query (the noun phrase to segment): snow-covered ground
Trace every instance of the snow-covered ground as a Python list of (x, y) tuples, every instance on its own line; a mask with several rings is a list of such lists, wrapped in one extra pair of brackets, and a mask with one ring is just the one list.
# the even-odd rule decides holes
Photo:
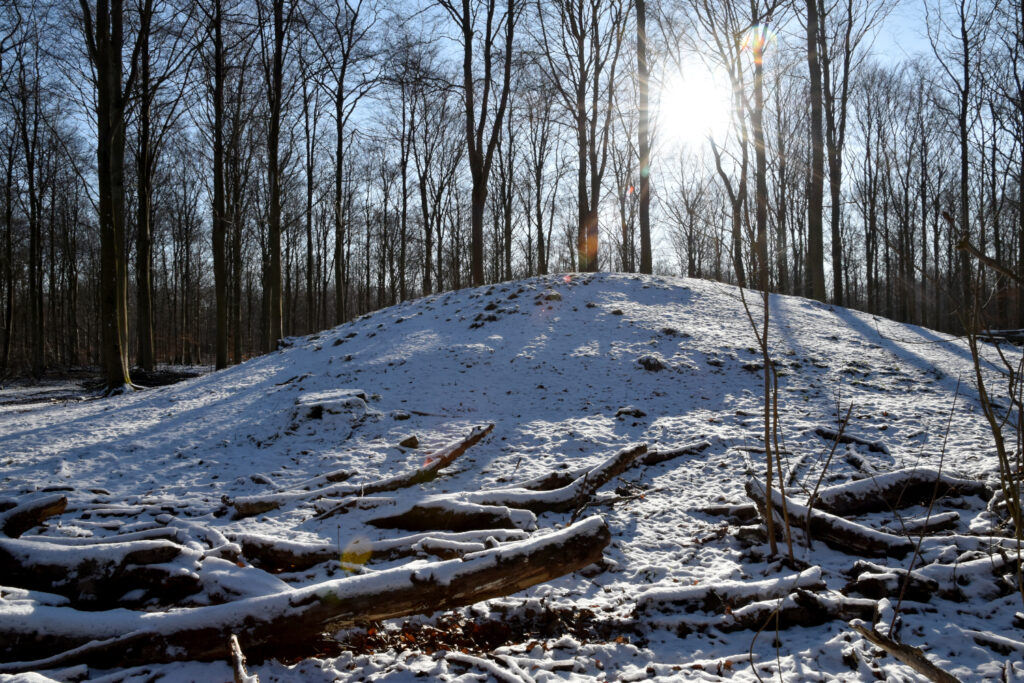
[[(632, 468), (600, 491), (584, 515), (601, 514), (613, 535), (601, 565), (450, 614), (391, 621), (372, 631), (407, 635), (382, 648), (356, 628), (338, 635), (352, 647), (323, 657), (250, 665), (261, 681), (463, 680), (768, 680), (917, 680), (919, 674), (873, 647), (841, 619), (812, 627), (725, 632), (719, 614), (651, 607), (658, 592), (693, 586), (723, 586), (796, 575), (769, 556), (766, 545), (741, 539), (737, 522), (703, 511), (710, 506), (749, 503), (743, 488), (748, 474), (763, 472), (762, 376), (759, 349), (736, 288), (698, 280), (620, 275), (558, 275), (437, 295), (379, 311), (222, 372), (125, 396), (53, 405), (5, 406), (0, 412), (0, 502), (36, 492), (61, 492), (69, 498), (68, 511), (22, 537), (93, 537), (168, 525), (274, 538), (347, 546), (368, 527), (352, 529), (345, 514), (317, 519), (313, 500), (292, 500), (276, 510), (238, 520), (224, 512), (232, 500), (287, 489), (324, 473), (350, 469), (354, 485), (412, 471), (475, 426), (494, 423), (494, 430), (429, 484), (388, 495), (487, 491), (557, 472), (595, 466), (626, 446), (642, 441), (656, 451), (707, 441), (709, 448), (655, 465)], [(779, 417), (786, 461), (795, 474), (792, 494), (814, 487), (833, 442), (826, 435), (850, 411), (846, 433), (859, 441), (838, 446), (822, 485), (902, 468), (928, 466), (995, 484), (997, 467), (965, 344), (934, 332), (795, 297), (771, 297), (770, 345), (779, 371)], [(899, 639), (924, 649), (931, 661), (964, 680), (1024, 680), (1024, 622), (1020, 594), (980, 590), (964, 600), (903, 601)], [(418, 640), (427, 624), (448, 628), (461, 619), (512, 621), (540, 613), (574, 619), (582, 626), (558, 636), (530, 634), (489, 649), (446, 650)], [(54, 680), (230, 681), (229, 663), (180, 663), (107, 670), (75, 666), (41, 672)], [(340, 576), (337, 560), (275, 577), (247, 568), (243, 584), (224, 571), (224, 596), (256, 595)], [(817, 566), (830, 592), (844, 588), (855, 558), (816, 542), (810, 550), (801, 541), (795, 551), (803, 566)], [(959, 512), (952, 534), (975, 535), (983, 557), (993, 518), (980, 498), (966, 497), (936, 507)], [(923, 545), (914, 567), (943, 558), (952, 565), (962, 549), (938, 539)], [(19, 607), (17, 593), (0, 587), (0, 623), (34, 618)], [(1002, 653), (974, 642), (964, 628), (1010, 638)], [(857, 518), (878, 529), (900, 527), (891, 511)], [(565, 526), (571, 513), (543, 513), (535, 523), (541, 530)], [(872, 560), (878, 564), (907, 569), (909, 557)], [(371, 557), (363, 572), (400, 565)], [(924, 517), (926, 506), (898, 511), (905, 518)], [(371, 542), (407, 533), (376, 530)], [(880, 609), (891, 620), (893, 605), (883, 599)], [(398, 445), (415, 435), (418, 447)]]

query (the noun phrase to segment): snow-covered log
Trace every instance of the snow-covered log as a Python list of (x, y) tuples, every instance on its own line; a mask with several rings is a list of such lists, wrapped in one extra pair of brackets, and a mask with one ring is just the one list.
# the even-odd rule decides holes
[(675, 448), (651, 450), (639, 459), (638, 463), (647, 466), (651, 466), (665, 462), (672, 459), (686, 455), (695, 455), (699, 454), (711, 446), (710, 441), (703, 440)]
[(742, 581), (726, 580), (697, 585), (665, 588), (655, 588), (640, 595), (637, 600), (637, 611), (664, 610), (694, 612), (695, 611), (716, 612), (727, 608), (731, 610), (748, 603), (783, 597), (798, 589), (823, 590), (825, 586), (820, 567), (815, 566), (796, 574), (756, 581)]
[(875, 619), (877, 604), (876, 600), (849, 598), (842, 596), (828, 596), (798, 588), (795, 592), (781, 599), (761, 601), (746, 605), (725, 616), (716, 627), (725, 632), (762, 629), (769, 631), (794, 627), (812, 627), (836, 620), (862, 619), (871, 622)]
[(536, 527), (536, 516), (528, 510), (499, 505), (481, 504), (445, 497), (425, 498), (414, 505), (389, 515), (368, 519), (367, 524), (380, 528), (416, 531), (442, 530), (451, 531), (469, 531), (483, 529), (501, 529), (510, 528), (531, 529)]
[(32, 590), (61, 594), (72, 600), (73, 604), (93, 609), (110, 607), (129, 591), (146, 591), (164, 603), (200, 591), (199, 578), (191, 571), (200, 553), (166, 540), (144, 540), (98, 544), (89, 546), (53, 544), (37, 539), (0, 539), (0, 574), (4, 584)]
[(935, 683), (959, 683), (958, 679), (930, 662), (919, 648), (895, 641), (874, 629), (868, 629), (865, 625), (858, 623), (851, 623), (852, 628), (870, 642), (884, 650), (891, 655)]
[(735, 524), (741, 525), (751, 521), (758, 517), (757, 507), (751, 503), (741, 504), (719, 504), (704, 506), (699, 511), (710, 516), (722, 517)]
[(519, 529), (489, 529), (464, 532), (446, 532), (436, 531), (374, 541), (358, 539), (346, 544), (343, 538), (342, 547), (330, 542), (320, 542), (284, 541), (278, 538), (245, 533), (232, 533), (231, 538), (241, 546), (245, 558), (257, 566), (269, 571), (300, 571), (330, 560), (338, 560), (346, 553), (376, 559), (392, 560), (419, 554), (433, 555), (445, 559), (462, 556), (467, 553), (481, 551), (498, 543), (525, 539), (529, 533)]
[(908, 573), (905, 568), (895, 568), (882, 566), (865, 560), (855, 562), (850, 574), (855, 578), (843, 588), (843, 593), (855, 593), (878, 600), (888, 597), (894, 599), (901, 597), (918, 602), (927, 602), (940, 588), (938, 582), (915, 570)]
[(458, 495), (461, 499), (484, 505), (503, 506), (539, 513), (551, 511), (556, 512), (565, 512), (575, 509), (591, 497), (596, 491), (615, 477), (627, 470), (639, 458), (647, 453), (647, 445), (643, 443), (631, 445), (621, 450), (600, 464), (579, 476), (569, 484), (552, 490), (539, 491), (519, 487), (478, 492)]
[(924, 576), (938, 583), (938, 595), (946, 599), (961, 602), (973, 600), (978, 601), (987, 601), (1013, 592), (1014, 586), (1003, 578), (1003, 573), (1011, 571), (1014, 561), (1011, 556), (1001, 553), (968, 552), (957, 558), (955, 563), (949, 564), (932, 563), (921, 567), (918, 571)]
[(136, 531), (105, 536), (68, 536), (34, 535), (26, 536), (23, 540), (38, 541), (53, 545), (72, 546), (100, 546), (115, 543), (124, 543), (142, 540), (167, 540), (182, 545), (186, 543), (190, 537), (184, 528), (153, 527)]
[(904, 533), (916, 535), (928, 535), (940, 531), (955, 529), (959, 523), (960, 517), (959, 513), (954, 510), (921, 517), (898, 520), (896, 524)]
[(863, 446), (869, 451), (889, 455), (889, 448), (883, 443), (878, 441), (872, 441), (855, 436), (846, 432), (841, 433), (833, 429), (825, 427), (819, 427), (814, 430), (822, 438), (840, 443)]
[(814, 507), (836, 515), (846, 516), (904, 508), (921, 503), (927, 503), (933, 496), (937, 498), (949, 495), (977, 495), (987, 500), (992, 494), (991, 490), (981, 482), (954, 477), (933, 468), (920, 467), (897, 470), (863, 479), (820, 489), (814, 502)]
[(40, 524), (48, 518), (63, 513), (67, 506), (67, 498), (60, 494), (52, 494), (26, 500), (0, 514), (0, 530), (5, 535), (12, 538), (17, 538), (30, 529)]
[[(302, 499), (311, 499), (346, 493), (366, 496), (378, 493), (393, 491), (433, 481), (443, 469), (490, 433), (495, 426), (491, 424), (475, 427), (468, 436), (428, 456), (423, 465), (407, 473), (360, 485), (341, 485), (331, 488), (330, 492), (319, 495), (321, 491), (297, 495), (289, 500)], [(238, 505), (240, 500), (244, 506), (250, 506), (257, 502), (252, 496), (235, 500), (236, 516), (243, 516)], [(318, 516), (322, 519), (331, 516), (332, 512), (328, 511)]]
[(513, 593), (598, 562), (611, 536), (602, 518), (595, 516), (554, 532), (476, 553), (460, 559), (368, 573), (219, 605), (160, 612), (138, 612), (119, 609), (102, 612), (89, 612), (23, 600), (0, 601), (0, 642), (2, 646), (0, 672), (21, 671), (75, 664), (106, 665), (116, 661), (120, 666), (186, 660), (221, 660), (230, 656), (229, 639), (234, 632), (245, 650), (251, 653), (306, 642), (328, 629), (421, 613), (431, 613)]
[(971, 638), (975, 643), (989, 648), (1005, 656), (1014, 656), (1020, 659), (1024, 659), (1024, 642), (1016, 640), (987, 631), (980, 631), (973, 629), (967, 629), (952, 625), (967, 637)]
[[(790, 525), (805, 530), (812, 539), (821, 540), (834, 549), (856, 555), (870, 557), (902, 557), (912, 550), (913, 544), (908, 538), (882, 532), (822, 511), (801, 505), (786, 497)], [(758, 506), (763, 514), (767, 514), (765, 487), (758, 479), (749, 478), (746, 484), (746, 493)], [(772, 509), (781, 516), (783, 498), (780, 492), (772, 489)]]

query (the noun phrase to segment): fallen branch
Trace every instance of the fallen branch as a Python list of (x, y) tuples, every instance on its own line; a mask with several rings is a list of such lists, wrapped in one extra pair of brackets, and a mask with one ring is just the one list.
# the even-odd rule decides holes
[(946, 511), (948, 512), (933, 514), (929, 516), (909, 519), (903, 519), (901, 522), (902, 531), (907, 534), (922, 535), (934, 534), (935, 532), (955, 529), (958, 525), (960, 518), (959, 512), (954, 511)]
[(651, 589), (637, 597), (637, 611), (662, 610), (692, 612), (696, 611), (715, 612), (725, 609), (731, 610), (751, 602), (784, 597), (799, 588), (817, 590), (825, 589), (820, 567), (814, 566), (798, 574), (750, 582), (726, 580), (701, 585)]
[[(560, 530), (454, 560), (407, 568), (403, 567), (344, 578), (221, 605), (148, 613), (119, 610), (92, 612), (20, 602), (3, 603), (0, 609), (0, 639), (6, 664), (0, 664), (0, 673), (83, 663), (98, 666), (116, 662), (121, 666), (189, 660), (213, 661), (230, 657), (228, 642), (234, 632), (249, 652), (304, 643), (324, 631), (368, 622), (454, 608), (513, 593), (579, 569), (598, 561), (611, 536), (602, 518), (594, 516)], [(46, 658), (41, 661), (10, 661), (14, 657)]]
[(817, 427), (814, 432), (822, 438), (840, 443), (863, 446), (872, 452), (882, 453), (888, 455), (890, 454), (888, 447), (883, 443), (876, 441), (872, 441), (855, 436), (845, 432), (841, 433), (828, 427)]
[(672, 449), (662, 450), (653, 450), (648, 452), (638, 460), (639, 464), (646, 466), (653, 466), (684, 455), (696, 455), (701, 453), (712, 446), (710, 441), (704, 440)]
[(153, 527), (148, 529), (125, 533), (106, 536), (67, 537), (63, 536), (33, 535), (21, 540), (26, 540), (42, 542), (52, 545), (69, 546), (101, 546), (113, 543), (124, 543), (142, 540), (167, 540), (181, 545), (187, 542), (188, 538), (186, 531), (182, 528)]
[(241, 649), (236, 635), (232, 634), (230, 637), (229, 642), (233, 673), (234, 683), (259, 683), (259, 678), (255, 675), (250, 676), (246, 670), (246, 659)]
[(550, 512), (566, 512), (577, 508), (600, 488), (633, 465), (636, 460), (647, 453), (647, 444), (634, 444), (625, 448), (577, 478), (570, 484), (553, 490), (539, 491), (519, 487), (458, 495), (459, 499), (485, 505), (503, 506), (527, 510), (535, 513)]
[(883, 650), (935, 683), (960, 683), (959, 679), (941, 669), (928, 660), (921, 649), (897, 642), (873, 629), (869, 629), (859, 623), (851, 623), (852, 628), (870, 642)]
[[(808, 533), (811, 538), (821, 540), (834, 549), (851, 554), (874, 557), (891, 556), (901, 558), (913, 549), (913, 543), (907, 538), (885, 533), (822, 511), (798, 504), (787, 496), (786, 501), (789, 512), (790, 523)], [(763, 484), (754, 478), (749, 478), (746, 484), (746, 493), (759, 507), (763, 515), (768, 514), (766, 507), (766, 496)], [(781, 514), (782, 509), (782, 493), (772, 489), (772, 511)]]
[(515, 528), (528, 529), (536, 527), (536, 516), (526, 509), (512, 509), (506, 506), (477, 504), (447, 497), (440, 497), (432, 499), (426, 499), (402, 511), (389, 516), (370, 519), (366, 523), (379, 528), (403, 529), (413, 531), (445, 530), (452, 531), (469, 531), (483, 529), (494, 529)]
[[(310, 493), (300, 493), (292, 494), (288, 501), (301, 500), (312, 500), (338, 494), (357, 494), (361, 497), (379, 493), (393, 491), (432, 481), (437, 478), (441, 470), (445, 468), (493, 430), (494, 423), (479, 427), (475, 427), (467, 437), (430, 455), (422, 466), (407, 473), (360, 485), (341, 485), (318, 490)], [(251, 509), (260, 500), (279, 505), (279, 495), (240, 498), (235, 501), (236, 517), (243, 516), (239, 504), (240, 500), (245, 509)], [(320, 519), (332, 516), (333, 512), (329, 510), (319, 515)]]
[(820, 489), (812, 506), (835, 515), (847, 516), (905, 508), (947, 495), (976, 495), (986, 500), (992, 497), (992, 491), (982, 482), (957, 478), (932, 468), (915, 468), (898, 470), (855, 481)]

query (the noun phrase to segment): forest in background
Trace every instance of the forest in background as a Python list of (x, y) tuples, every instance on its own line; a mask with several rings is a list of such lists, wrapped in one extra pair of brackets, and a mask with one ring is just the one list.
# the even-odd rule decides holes
[[(924, 0), (916, 5), (928, 52), (903, 61), (872, 54), (875, 33), (896, 6), (887, 0), (445, 0), (393, 3), (370, 0), (99, 0), (91, 2), (0, 0), (0, 251), (0, 377), (90, 364), (102, 367), (110, 389), (129, 382), (131, 365), (150, 371), (156, 363), (233, 363), (274, 348), (282, 337), (315, 332), (372, 310), (426, 294), (550, 272), (607, 270), (682, 274), (814, 298), (952, 332), (968, 299), (984, 301), (991, 328), (1024, 327), (1024, 297), (998, 270), (972, 273), (967, 245), (1018, 278), (1024, 271), (1024, 5), (996, 0)], [(731, 121), (726, 131), (673, 144), (668, 133), (679, 112), (663, 105), (666, 90), (695, 69), (710, 70), (732, 95)], [(688, 106), (707, 106), (697, 91)]]

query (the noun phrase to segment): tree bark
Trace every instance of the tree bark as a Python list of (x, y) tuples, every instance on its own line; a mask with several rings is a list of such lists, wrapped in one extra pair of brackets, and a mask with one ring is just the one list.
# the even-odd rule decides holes
[(137, 201), (136, 250), (136, 292), (137, 364), (143, 371), (150, 372), (154, 369), (153, 312), (152, 291), (152, 191), (154, 167), (152, 143), (151, 108), (153, 96), (151, 79), (149, 42), (151, 30), (152, 10), (152, 0), (140, 1), (139, 56), (140, 61), (139, 84), (139, 103), (137, 173), (138, 194)]
[(824, 148), (822, 132), (822, 78), (818, 50), (818, 36), (819, 26), (817, 0), (806, 0), (807, 16), (807, 58), (810, 80), (810, 115), (811, 163), (807, 193), (808, 209), (808, 226), (806, 274), (807, 278), (807, 296), (825, 302), (824, 256), (823, 245), (823, 198)]
[(223, 35), (223, 0), (214, 0), (211, 18), (214, 48), (213, 83), (213, 214), (212, 239), (215, 291), (215, 316), (216, 320), (215, 361), (217, 370), (228, 366), (228, 277), (226, 243), (228, 224), (226, 213), (224, 130), (224, 92), (226, 77)]
[(86, 0), (79, 0), (83, 14), (84, 31), (91, 60), (95, 68), (97, 95), (97, 170), (100, 246), (100, 307), (101, 346), (100, 353), (107, 392), (116, 392), (130, 386), (127, 347), (127, 315), (124, 219), (124, 165), (126, 100), (122, 85), (123, 0), (97, 0), (94, 14)]
[(646, 13), (646, 0), (636, 0), (639, 109), (638, 140), (639, 158), (639, 211), (640, 249), (640, 273), (653, 274), (650, 227), (650, 184), (651, 167), (649, 134), (650, 130), (649, 93), (649, 76), (647, 46)]
[(281, 187), (279, 150), (283, 91), (283, 70), (285, 27), (284, 14), (284, 0), (273, 0), (273, 44), (270, 64), (266, 65), (268, 103), (270, 111), (268, 125), (267, 148), (268, 157), (267, 166), (269, 200), (268, 223), (268, 259), (264, 294), (268, 308), (267, 327), (264, 338), (264, 350), (268, 352), (276, 350), (278, 341), (283, 337), (283, 320), (281, 247), (282, 225)]

